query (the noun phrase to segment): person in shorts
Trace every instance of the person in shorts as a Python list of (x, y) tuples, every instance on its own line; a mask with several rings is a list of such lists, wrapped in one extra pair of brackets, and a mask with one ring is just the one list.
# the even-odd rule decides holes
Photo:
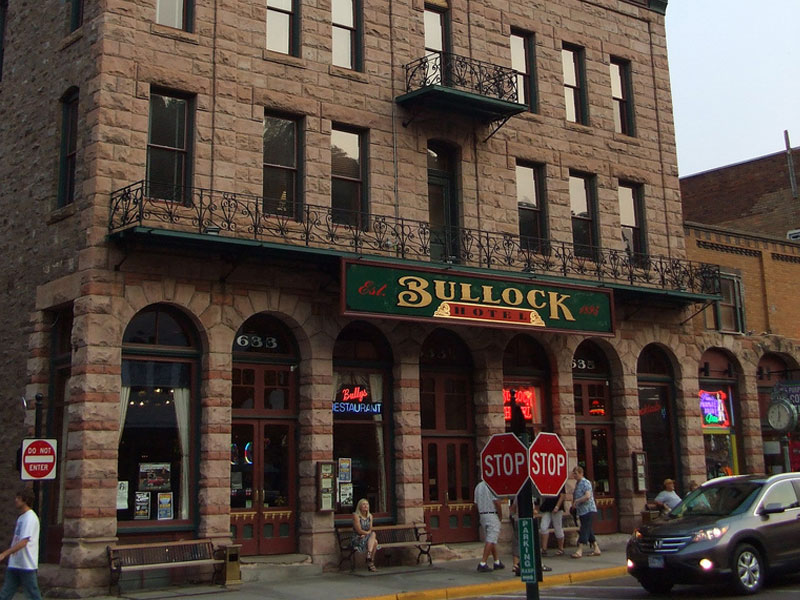
[[(499, 516), (501, 512), (501, 502), (482, 479), (475, 487), (474, 500), (479, 513), (481, 526), (484, 530), (485, 542), (482, 558), (477, 568), (477, 572), (486, 572), (505, 568), (504, 564), (499, 560), (496, 546), (499, 537), (501, 524)], [(493, 566), (488, 566), (487, 561), (490, 555), (493, 557)]]
[(566, 488), (562, 487), (557, 496), (544, 497), (539, 508), (541, 517), (540, 528), (541, 556), (548, 556), (548, 549), (549, 529), (552, 524), (557, 544), (557, 549), (555, 555), (560, 556), (564, 554), (565, 535), (563, 529), (563, 523), (564, 503), (566, 500)]
[(38, 586), (38, 554), (40, 526), (38, 517), (31, 507), (34, 502), (34, 495), (28, 488), (17, 493), (15, 500), (15, 506), (20, 514), (17, 520), (12, 541), (10, 547), (0, 553), (0, 562), (9, 557), (4, 583), (0, 593), (0, 600), (11, 600), (20, 585), (30, 600), (42, 600), (42, 596)]

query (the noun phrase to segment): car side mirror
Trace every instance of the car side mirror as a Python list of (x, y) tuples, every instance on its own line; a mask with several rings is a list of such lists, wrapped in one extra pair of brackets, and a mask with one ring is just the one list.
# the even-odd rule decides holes
[(761, 508), (760, 514), (765, 515), (776, 514), (785, 512), (785, 507), (779, 503), (768, 503)]

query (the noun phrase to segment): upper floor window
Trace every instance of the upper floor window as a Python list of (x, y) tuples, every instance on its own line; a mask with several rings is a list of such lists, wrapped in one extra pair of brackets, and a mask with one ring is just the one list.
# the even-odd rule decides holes
[(588, 125), (588, 108), (586, 100), (586, 92), (584, 66), (584, 48), (567, 44), (562, 46), (562, 65), (564, 81), (564, 90), (567, 121)]
[(360, 69), (360, 56), (358, 24), (358, 9), (357, 0), (332, 0), (332, 65), (350, 69)]
[(157, 0), (156, 9), (156, 21), (158, 24), (188, 31), (190, 30), (190, 20), (193, 0)]
[(629, 255), (641, 256), (646, 253), (642, 225), (642, 187), (638, 184), (619, 182), (618, 193), (622, 239)]
[(297, 12), (293, 0), (267, 0), (266, 31), (266, 49), (275, 52), (294, 55), (298, 53), (296, 16)]
[(543, 172), (543, 166), (518, 162), (516, 164), (516, 182), (520, 239), (520, 244), (523, 249), (538, 252), (543, 250), (544, 241), (547, 236), (545, 214), (543, 204), (544, 199)]
[(437, 8), (426, 6), (424, 12), (424, 23), (425, 55), (429, 57), (427, 66), (426, 81), (430, 84), (441, 84), (443, 75), (448, 67), (445, 55), (449, 48), (447, 36), (447, 12)]
[(741, 279), (737, 276), (732, 274), (720, 273), (721, 293), (722, 299), (714, 303), (713, 311), (706, 309), (705, 313), (706, 327), (710, 329), (715, 329), (726, 332), (744, 332), (745, 328), (744, 311), (744, 299)]
[(630, 63), (624, 60), (612, 57), (610, 64), (610, 71), (613, 106), (614, 125), (616, 133), (622, 133), (628, 135), (634, 135), (633, 113), (631, 100), (632, 96), (630, 77)]
[(70, 31), (76, 31), (83, 23), (84, 4), (84, 0), (71, 0), (70, 21)]
[(364, 192), (365, 164), (363, 153), (365, 133), (335, 126), (331, 130), (331, 162), (332, 196), (331, 200), (332, 216), (334, 222), (361, 228), (365, 227), (366, 209), (366, 201)]
[(151, 91), (150, 100), (149, 126), (147, 156), (147, 170), (148, 192), (151, 197), (172, 200), (183, 199), (190, 184), (192, 155), (191, 157), (192, 101), (189, 97), (168, 92)]
[(594, 180), (592, 176), (578, 173), (570, 172), (569, 179), (569, 188), (574, 252), (575, 256), (587, 258), (594, 258), (597, 239), (595, 216)]
[(299, 120), (291, 118), (265, 114), (263, 132), (263, 186), (264, 212), (268, 214), (279, 214), (293, 217), (297, 216), (298, 206), (298, 171), (300, 160)]
[(61, 207), (72, 203), (74, 199), (75, 189), (78, 121), (78, 89), (72, 89), (61, 100), (62, 115), (60, 160), (59, 171), (58, 206)]
[(5, 43), (5, 26), (7, 18), (8, 0), (0, 0), (0, 80), (2, 80), (4, 47)]
[(533, 74), (534, 35), (529, 33), (512, 31), (510, 36), (511, 62), (512, 69), (516, 70), (517, 88), (517, 102), (528, 105), (530, 110), (535, 110), (535, 90)]

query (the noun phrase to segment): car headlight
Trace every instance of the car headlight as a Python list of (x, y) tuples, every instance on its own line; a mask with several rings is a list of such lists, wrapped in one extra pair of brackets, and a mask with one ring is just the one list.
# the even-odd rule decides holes
[(692, 542), (709, 541), (715, 540), (720, 538), (728, 531), (728, 526), (721, 527), (716, 527), (697, 531), (693, 536)]
[(637, 541), (641, 540), (643, 536), (640, 530), (638, 529), (634, 529), (632, 536), (633, 540)]

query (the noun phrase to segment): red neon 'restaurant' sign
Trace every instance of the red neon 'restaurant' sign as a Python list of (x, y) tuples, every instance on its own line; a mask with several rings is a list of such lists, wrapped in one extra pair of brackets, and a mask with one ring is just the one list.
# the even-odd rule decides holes
[(532, 421), (534, 416), (538, 413), (537, 408), (536, 387), (530, 386), (521, 386), (523, 387), (503, 388), (503, 408), (505, 421), (511, 421), (511, 388), (516, 391), (515, 399), (518, 406), (519, 406), (526, 421)]

